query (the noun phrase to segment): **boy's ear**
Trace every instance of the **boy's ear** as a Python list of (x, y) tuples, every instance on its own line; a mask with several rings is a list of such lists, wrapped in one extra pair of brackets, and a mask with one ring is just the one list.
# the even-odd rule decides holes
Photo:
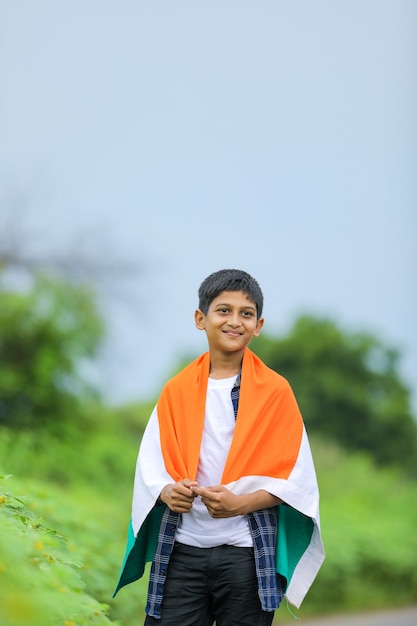
[(205, 326), (204, 322), (205, 320), (205, 316), (199, 308), (195, 312), (194, 316), (196, 328), (200, 330), (204, 330)]
[(256, 329), (253, 335), (254, 337), (258, 337), (264, 324), (264, 318), (260, 318), (257, 320), (257, 324)]

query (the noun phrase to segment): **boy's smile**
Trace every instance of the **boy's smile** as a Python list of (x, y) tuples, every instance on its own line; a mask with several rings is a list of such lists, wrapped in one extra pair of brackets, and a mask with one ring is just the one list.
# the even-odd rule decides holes
[(258, 336), (263, 325), (263, 318), (257, 319), (256, 305), (243, 291), (224, 291), (212, 301), (206, 315), (199, 308), (194, 315), (197, 328), (206, 331), (210, 349), (222, 352), (232, 352), (244, 350), (252, 338)]

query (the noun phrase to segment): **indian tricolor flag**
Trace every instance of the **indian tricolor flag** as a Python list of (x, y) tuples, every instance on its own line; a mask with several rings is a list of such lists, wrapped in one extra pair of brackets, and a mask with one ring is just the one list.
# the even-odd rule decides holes
[[(299, 409), (290, 386), (284, 378), (269, 368), (250, 350), (246, 348), (242, 364), (240, 396), (234, 435), (222, 477), (222, 484), (237, 495), (263, 489), (283, 500), (286, 504), (278, 506), (277, 572), (287, 579), (286, 599), (298, 609), (319, 570), (325, 555), (320, 533), (319, 494), (315, 471), (307, 435)], [(146, 562), (151, 561), (155, 552), (160, 522), (164, 507), (154, 506), (164, 485), (184, 479), (196, 479), (205, 410), (205, 402), (210, 363), (209, 352), (194, 361), (166, 384), (147, 426), (140, 447), (136, 470), (132, 514), (126, 554), (117, 590), (142, 576)]]

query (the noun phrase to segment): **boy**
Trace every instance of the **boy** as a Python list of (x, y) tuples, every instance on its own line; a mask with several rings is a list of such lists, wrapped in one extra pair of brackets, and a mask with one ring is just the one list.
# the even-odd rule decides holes
[(117, 589), (141, 577), (146, 561), (152, 561), (146, 610), (145, 625), (193, 626), (270, 625), (284, 594), (289, 602), (299, 607), (324, 559), (319, 522), (319, 494), (308, 441), (297, 404), (287, 381), (264, 365), (248, 348), (248, 344), (262, 329), (263, 294), (256, 280), (241, 270), (221, 270), (208, 276), (199, 287), (199, 307), (195, 313), (195, 326), (206, 333), (209, 351), (194, 361), (166, 384), (149, 421), (141, 443), (136, 470), (131, 528), (126, 555)]

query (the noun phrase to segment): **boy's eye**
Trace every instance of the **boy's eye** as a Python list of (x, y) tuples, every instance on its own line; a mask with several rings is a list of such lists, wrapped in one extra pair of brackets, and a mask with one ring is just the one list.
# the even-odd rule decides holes
[[(252, 317), (255, 315), (253, 311), (249, 310), (242, 311), (242, 316), (247, 317)], [(228, 314), (230, 311), (231, 310), (227, 307), (222, 307), (216, 310), (220, 313), (223, 314)]]

